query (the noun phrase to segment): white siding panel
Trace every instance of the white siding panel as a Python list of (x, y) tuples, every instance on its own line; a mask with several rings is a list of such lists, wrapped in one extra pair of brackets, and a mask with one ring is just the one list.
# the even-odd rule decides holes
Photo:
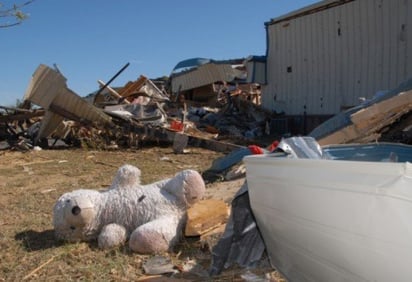
[(396, 29), (398, 29), (396, 42), (398, 42), (396, 53), (397, 57), (397, 74), (395, 83), (398, 84), (402, 82), (406, 78), (405, 69), (405, 63), (407, 54), (406, 41), (407, 7), (407, 1), (403, 0), (398, 2), (399, 17), (397, 17), (397, 24)]
[(383, 62), (382, 69), (382, 78), (381, 78), (384, 83), (385, 90), (389, 88), (390, 75), (391, 71), (390, 67), (391, 63), (391, 42), (388, 40), (390, 36), (390, 6), (386, 1), (382, 1), (382, 21), (383, 25), (382, 27), (383, 35), (382, 40), (383, 38), (383, 50), (384, 54), (382, 54)]
[(352, 16), (354, 11), (348, 11), (348, 4), (340, 7), (337, 9), (341, 9), (342, 13), (341, 22), (342, 30), (341, 34), (342, 42), (341, 46), (344, 52), (343, 63), (342, 62), (343, 67), (340, 79), (341, 79), (341, 88), (342, 106), (345, 107), (353, 105), (349, 99), (353, 89), (353, 80), (352, 75), (355, 70), (351, 69), (351, 65), (354, 59), (353, 54), (353, 49), (351, 45), (354, 39), (353, 37), (354, 33), (352, 31), (353, 25), (353, 20)]
[(174, 92), (183, 91), (188, 89), (192, 89), (203, 86), (211, 84), (217, 81), (232, 81), (235, 77), (236, 72), (231, 65), (221, 64), (215, 64), (211, 63), (209, 64), (203, 65), (192, 71), (182, 74), (177, 75), (172, 78), (172, 91)]
[(246, 63), (247, 75), (247, 80), (245, 80), (249, 83), (255, 83), (264, 84), (266, 83), (265, 74), (265, 67), (266, 67), (264, 62), (263, 62), (250, 61)]
[[(412, 76), (412, 55), (408, 48), (412, 46), (412, 0), (356, 0), (339, 6), (317, 11), (317, 12), (268, 25), (267, 76), (268, 84), (264, 87), (262, 100), (264, 107), (275, 109), (282, 104), (287, 115), (302, 115), (305, 109), (309, 115), (336, 114), (343, 108), (359, 104), (359, 97), (371, 98), (377, 91), (391, 89)], [(328, 5), (334, 1), (327, 1)]]
[(340, 44), (338, 34), (338, 30), (340, 27), (340, 15), (336, 12), (340, 11), (336, 9), (327, 9), (325, 13), (324, 25), (327, 31), (324, 34), (325, 38), (325, 42), (323, 48), (325, 56), (327, 60), (324, 66), (324, 74), (323, 79), (326, 84), (325, 92), (323, 100), (324, 105), (323, 107), (325, 112), (328, 111), (327, 107), (331, 107), (331, 111), (339, 107), (341, 103), (340, 98), (338, 95), (340, 86), (339, 82), (340, 74), (341, 55), (339, 55), (340, 47), (339, 49)]
[(405, 46), (405, 51), (406, 49), (405, 56), (405, 76), (411, 75), (412, 71), (412, 52), (410, 51), (412, 47), (412, 3), (409, 1), (405, 1), (405, 5), (406, 13), (405, 17), (407, 18), (405, 19), (406, 25), (406, 30), (405, 35), (406, 33)]

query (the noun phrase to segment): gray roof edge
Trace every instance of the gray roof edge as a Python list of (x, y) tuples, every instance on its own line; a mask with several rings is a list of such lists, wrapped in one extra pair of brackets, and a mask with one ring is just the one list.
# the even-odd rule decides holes
[(281, 22), (311, 14), (315, 13), (315, 12), (342, 5), (351, 2), (356, 1), (354, 0), (325, 0), (310, 5), (283, 15), (282, 16), (270, 19), (268, 22), (265, 22), (266, 27), (267, 26)]

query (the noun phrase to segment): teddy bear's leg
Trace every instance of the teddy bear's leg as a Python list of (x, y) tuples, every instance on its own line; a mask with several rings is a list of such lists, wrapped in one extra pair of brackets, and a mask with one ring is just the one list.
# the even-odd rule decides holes
[(99, 248), (104, 249), (108, 249), (122, 245), (126, 242), (127, 234), (126, 229), (124, 226), (113, 223), (105, 226), (103, 228), (98, 237), (98, 244)]
[(198, 201), (203, 197), (205, 190), (205, 184), (203, 179), (201, 175), (197, 171), (193, 170), (184, 170), (179, 173), (173, 178), (171, 178), (168, 182), (164, 184), (163, 189), (174, 195), (181, 201), (187, 205), (185, 206), (190, 206), (194, 203)]
[(180, 217), (176, 216), (166, 216), (149, 222), (136, 228), (132, 233), (129, 240), (129, 245), (130, 249), (136, 252), (144, 254), (151, 254), (155, 253), (164, 252), (170, 250), (179, 239), (181, 235), (183, 221)]

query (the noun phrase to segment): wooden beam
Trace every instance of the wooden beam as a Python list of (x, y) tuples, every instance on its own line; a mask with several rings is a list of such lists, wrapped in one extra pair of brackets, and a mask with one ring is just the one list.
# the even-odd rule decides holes
[[(98, 80), (99, 85), (102, 87), (104, 87), (108, 89), (110, 94), (115, 98), (117, 99), (121, 99), (123, 98), (119, 93), (109, 86), (105, 86), (105, 84), (102, 80)], [(125, 99), (124, 102), (128, 104), (130, 103), (129, 101)]]
[(29, 112), (16, 114), (6, 115), (0, 115), (0, 122), (4, 122), (19, 121), (30, 119), (30, 118), (43, 116), (45, 113), (45, 111), (43, 110), (36, 110)]
[(229, 209), (227, 205), (224, 201), (220, 200), (212, 199), (206, 199), (208, 200), (203, 200), (196, 203), (190, 208), (188, 209), (187, 213), (188, 217), (185, 229), (185, 236), (199, 236), (208, 232), (225, 224), (229, 216)]

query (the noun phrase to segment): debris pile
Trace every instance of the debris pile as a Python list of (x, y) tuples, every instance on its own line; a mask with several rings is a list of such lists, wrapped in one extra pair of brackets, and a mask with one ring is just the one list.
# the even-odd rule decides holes
[(34, 73), (24, 97), (24, 104), (16, 108), (1, 107), (0, 116), (0, 136), (1, 148), (28, 149), (38, 146), (42, 147), (65, 146), (80, 146), (88, 148), (111, 149), (123, 147), (140, 147), (143, 141), (174, 142), (177, 134), (185, 134), (189, 143), (199, 146), (204, 146), (215, 150), (230, 151), (238, 145), (243, 145), (267, 134), (267, 124), (272, 116), (250, 100), (246, 90), (237, 87), (229, 89), (221, 87), (219, 91), (230, 98), (216, 107), (194, 103), (181, 94), (171, 95), (166, 92), (165, 81), (157, 83), (142, 75), (136, 81), (132, 81), (120, 88), (112, 88), (102, 81), (98, 81), (102, 88), (92, 95), (83, 98), (67, 87), (66, 79), (60, 72), (45, 65), (40, 65)]
[[(53, 69), (45, 65), (40, 65), (34, 73), (24, 97), (22, 104), (15, 108), (0, 106), (0, 149), (29, 150), (35, 148), (69, 146), (97, 149), (139, 148), (146, 142), (165, 142), (173, 145), (174, 153), (184, 153), (187, 144), (225, 152), (230, 152), (236, 149), (243, 149), (252, 144), (264, 147), (283, 137), (279, 135), (271, 122), (276, 116), (260, 106), (260, 85), (255, 83), (240, 83), (238, 77), (244, 76), (244, 71), (232, 67), (228, 68), (229, 64), (201, 64), (192, 70), (174, 74), (170, 78), (165, 78), (154, 81), (142, 75), (135, 81), (130, 81), (122, 87), (113, 88), (99, 79), (101, 88), (95, 93), (83, 98), (67, 87), (66, 79), (58, 69)], [(374, 141), (401, 142), (407, 144), (412, 144), (411, 114), (412, 104), (412, 81), (406, 81), (397, 88), (377, 96), (373, 99), (339, 114), (314, 129), (309, 135), (315, 138), (322, 145), (345, 143), (364, 143)], [(227, 76), (225, 69), (230, 69), (231, 75)], [(220, 70), (216, 75), (211, 72), (215, 69)], [(234, 79), (228, 82), (224, 80), (230, 77)], [(173, 93), (173, 87), (179, 89)]]
[(383, 142), (392, 142), (408, 144), (412, 144), (412, 79), (403, 83), (395, 89), (382, 93), (378, 93), (373, 99), (364, 102), (360, 105), (343, 112), (337, 115), (315, 128), (309, 135), (317, 140), (320, 145), (340, 144), (349, 143), (365, 143), (378, 141)]
[(6, 149), (11, 147), (16, 148), (23, 150), (27, 150), (33, 148), (31, 140), (31, 137), (39, 122), (43, 116), (45, 112), (43, 109), (26, 109), (22, 104), (22, 108), (12, 108), (8, 107), (0, 106), (0, 140), (7, 140), (4, 142), (0, 142), (0, 149)]

